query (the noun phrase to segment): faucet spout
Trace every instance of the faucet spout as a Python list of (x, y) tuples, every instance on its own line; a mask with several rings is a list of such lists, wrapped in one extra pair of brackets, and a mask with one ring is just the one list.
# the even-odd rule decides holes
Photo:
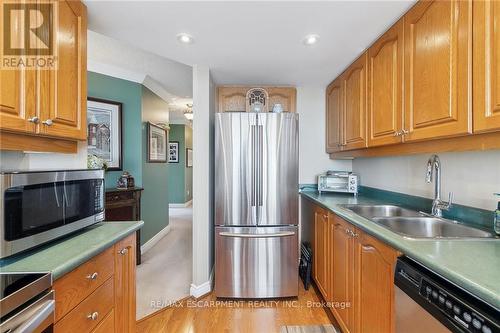
[(434, 188), (434, 199), (432, 205), (432, 215), (439, 217), (443, 216), (442, 215), (442, 210), (448, 210), (451, 206), (452, 195), (450, 192), (450, 199), (448, 203), (443, 202), (441, 199), (441, 163), (439, 158), (437, 155), (433, 155), (428, 159), (427, 165), (426, 182), (428, 183), (432, 182), (433, 178), (433, 174), (435, 171)]

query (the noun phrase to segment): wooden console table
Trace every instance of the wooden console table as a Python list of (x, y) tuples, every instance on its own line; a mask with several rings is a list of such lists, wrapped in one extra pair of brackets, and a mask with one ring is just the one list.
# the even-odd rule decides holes
[[(141, 219), (141, 193), (144, 189), (139, 187), (133, 187), (135, 188), (121, 189), (114, 188), (106, 190), (105, 205), (105, 221), (137, 221)], [(137, 242), (136, 259), (137, 265), (141, 265), (140, 235), (140, 228), (136, 233), (136, 244)]]

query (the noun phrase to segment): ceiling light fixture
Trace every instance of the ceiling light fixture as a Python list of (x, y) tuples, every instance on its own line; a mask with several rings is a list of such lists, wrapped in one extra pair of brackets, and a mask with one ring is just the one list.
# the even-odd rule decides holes
[(192, 36), (186, 33), (180, 33), (177, 35), (177, 39), (180, 43), (185, 44), (192, 44), (194, 40)]
[(193, 112), (192, 110), (193, 104), (189, 104), (191, 103), (187, 104), (186, 103), (187, 107), (187, 108), (184, 112), (184, 114), (185, 118), (191, 121), (193, 120)]
[(315, 34), (310, 34), (306, 36), (305, 37), (303, 40), (303, 44), (307, 46), (311, 46), (317, 43), (320, 37), (319, 35)]

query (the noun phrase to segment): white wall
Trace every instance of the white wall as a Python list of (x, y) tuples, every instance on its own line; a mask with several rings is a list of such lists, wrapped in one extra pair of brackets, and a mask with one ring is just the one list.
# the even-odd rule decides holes
[(209, 292), (203, 288), (210, 288), (210, 275), (213, 263), (213, 170), (214, 148), (213, 144), (214, 100), (214, 90), (208, 67), (194, 65), (193, 70), (193, 187), (193, 280), (190, 293), (195, 296), (199, 293)]
[[(450, 191), (454, 193), (454, 201), (459, 204), (491, 210), (495, 209), (498, 200), (492, 194), (500, 191), (500, 150), (479, 152), (443, 153), (438, 154), (442, 163), (442, 197), (446, 200)], [(426, 164), (430, 154), (412, 156), (359, 159), (353, 160), (353, 170), (361, 175), (361, 185), (384, 189), (408, 194), (433, 198), (434, 184), (425, 183)]]
[(17, 170), (37, 170), (60, 169), (87, 169), (87, 147), (86, 142), (79, 141), (78, 146), (77, 154), (45, 153), (29, 152), (7, 151), (0, 151), (0, 166), (2, 169)]
[(317, 175), (323, 173), (328, 170), (352, 170), (352, 160), (331, 160), (325, 150), (325, 87), (317, 86), (305, 86), (303, 87), (297, 87), (297, 110), (299, 114), (299, 181), (300, 184), (311, 184), (317, 182)]

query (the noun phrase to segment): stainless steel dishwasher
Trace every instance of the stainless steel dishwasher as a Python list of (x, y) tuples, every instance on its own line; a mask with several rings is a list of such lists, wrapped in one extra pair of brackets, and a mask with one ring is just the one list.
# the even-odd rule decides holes
[(428, 333), (455, 332), (464, 333), (468, 332), (481, 333), (500, 333), (500, 310), (478, 298), (413, 260), (407, 257), (400, 257), (397, 262), (394, 281), (395, 285), (395, 291), (396, 333)]

